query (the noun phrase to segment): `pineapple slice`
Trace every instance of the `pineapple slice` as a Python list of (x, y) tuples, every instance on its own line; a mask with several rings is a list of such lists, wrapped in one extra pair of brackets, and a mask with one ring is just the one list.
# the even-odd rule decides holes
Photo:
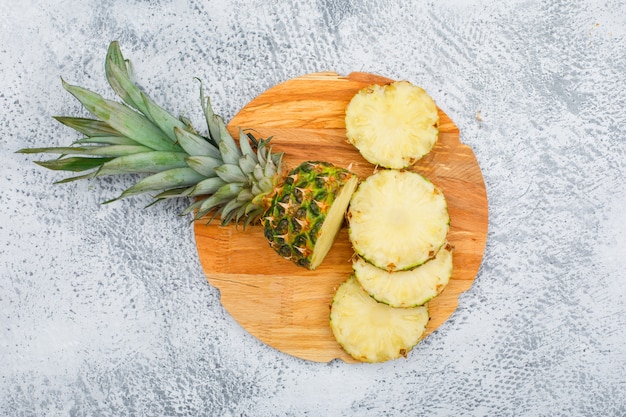
[(440, 250), (435, 258), (418, 267), (408, 271), (388, 272), (370, 264), (361, 258), (357, 258), (353, 263), (354, 275), (366, 292), (378, 301), (397, 308), (411, 307), (423, 305), (439, 294), (447, 285), (452, 274), (453, 264), (452, 247), (447, 245)]
[(450, 221), (446, 200), (442, 192), (423, 176), (411, 171), (381, 170), (364, 180), (353, 195), (347, 215), (349, 226), (349, 237), (353, 247), (357, 254), (377, 267), (389, 271), (399, 271), (412, 269), (435, 257), (446, 240)]
[(351, 100), (346, 110), (345, 124), (348, 141), (356, 147), (365, 159), (373, 164), (388, 168), (400, 169), (412, 165), (432, 149), (438, 138), (438, 130), (439, 118), (437, 106), (431, 97), (421, 88), (406, 81), (399, 81), (386, 85), (373, 85), (360, 90)]
[(343, 349), (355, 359), (364, 362), (382, 362), (405, 356), (424, 336), (429, 317), (427, 306), (422, 306), (411, 308), (394, 308), (376, 301), (365, 292), (353, 276), (340, 285), (336, 292), (331, 305), (330, 324), (334, 336)]

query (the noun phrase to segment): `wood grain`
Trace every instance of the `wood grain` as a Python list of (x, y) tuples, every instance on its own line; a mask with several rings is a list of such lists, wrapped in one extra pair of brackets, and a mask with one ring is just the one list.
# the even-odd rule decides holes
[[(329, 327), (329, 306), (337, 286), (350, 276), (353, 252), (344, 226), (328, 256), (317, 270), (310, 271), (300, 268), (281, 258), (271, 250), (263, 235), (261, 227), (241, 228), (197, 221), (194, 228), (199, 257), (210, 284), (220, 289), (222, 305), (246, 330), (265, 343), (283, 352), (307, 360), (325, 362), (338, 358), (348, 362), (355, 362), (336, 342)], [(355, 148), (346, 142), (344, 119), (345, 109), (349, 101), (359, 89), (375, 83), (384, 84), (392, 80), (367, 73), (353, 73), (345, 77), (330, 72), (311, 74), (289, 80), (271, 88), (248, 103), (229, 123), (230, 132), (238, 138), (238, 127), (254, 129), (262, 138), (272, 136), (273, 150), (285, 152), (284, 162), (290, 168), (306, 160), (324, 160), (350, 169), (362, 179), (372, 174), (376, 168), (363, 159)], [(486, 242), (488, 219), (487, 197), (481, 171), (472, 150), (460, 142), (458, 128), (444, 112), (440, 110), (440, 137), (433, 151), (423, 158), (413, 169), (427, 177), (443, 191), (447, 199), (451, 220), (449, 240), (454, 247), (454, 271), (450, 282), (442, 294), (429, 303), (431, 318), (427, 330), (428, 335), (447, 320), (457, 307), (459, 294), (470, 288), (480, 266)]]

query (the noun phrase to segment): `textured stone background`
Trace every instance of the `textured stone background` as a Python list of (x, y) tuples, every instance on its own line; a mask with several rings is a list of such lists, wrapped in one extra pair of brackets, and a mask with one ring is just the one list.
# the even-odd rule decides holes
[[(389, 1), (169, 0), (28, 0), (0, 3), (0, 415), (5, 416), (404, 416), (409, 415), (626, 416), (626, 180), (626, 7), (622, 1), (462, 1), (420, 2)], [(118, 38), (125, 54), (134, 61), (138, 80), (155, 99), (201, 123), (196, 76), (202, 79), (218, 110), (228, 118), (258, 93), (290, 77), (316, 71), (368, 71), (421, 84), (461, 128), (463, 142), (473, 147), (484, 173), (490, 203), (490, 228), (484, 263), (472, 289), (463, 295), (455, 315), (406, 359), (377, 365), (316, 364), (295, 359), (265, 346), (239, 327), (220, 305), (218, 290), (208, 285), (198, 260), (189, 218), (176, 217), (184, 203), (161, 204), (142, 211), (148, 200), (141, 197), (103, 206), (98, 203), (117, 195), (130, 182), (128, 177), (52, 186), (62, 175), (33, 165), (30, 157), (13, 153), (24, 146), (66, 145), (78, 137), (52, 120), (51, 115), (83, 114), (77, 102), (61, 89), (60, 78), (109, 94), (102, 69), (106, 46)]]

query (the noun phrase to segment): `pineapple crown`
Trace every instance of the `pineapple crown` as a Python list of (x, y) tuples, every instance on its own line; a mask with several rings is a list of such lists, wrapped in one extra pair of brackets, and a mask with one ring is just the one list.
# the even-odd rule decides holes
[(229, 133), (222, 117), (213, 112), (209, 97), (205, 96), (200, 83), (200, 95), (203, 111), (208, 127), (208, 135), (204, 136), (196, 131), (189, 120), (183, 117), (177, 118), (155, 103), (133, 82), (130, 62), (124, 59), (118, 44), (115, 40), (108, 48), (105, 67), (106, 77), (111, 87), (123, 102), (112, 101), (81, 87), (71, 85), (62, 80), (63, 87), (79, 101), (96, 118), (54, 117), (60, 122), (86, 136), (67, 147), (30, 148), (17, 151), (21, 153), (44, 153), (60, 154), (58, 159), (35, 162), (47, 169), (88, 173), (63, 179), (59, 183), (110, 175), (133, 173), (149, 174), (122, 192), (120, 196), (105, 203), (142, 193), (153, 192), (155, 201), (177, 197), (192, 197), (195, 201), (183, 211), (184, 215), (195, 211), (195, 220), (210, 215), (209, 221), (219, 215), (223, 225), (233, 221), (247, 225), (261, 218), (281, 176), (282, 153), (272, 153), (269, 143), (271, 139), (256, 139), (252, 133), (239, 130), (238, 144)]

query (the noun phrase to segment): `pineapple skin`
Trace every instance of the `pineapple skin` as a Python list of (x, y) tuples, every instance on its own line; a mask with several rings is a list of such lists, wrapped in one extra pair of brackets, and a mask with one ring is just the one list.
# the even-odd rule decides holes
[[(310, 161), (303, 163), (289, 172), (284, 181), (278, 188), (270, 203), (262, 221), (266, 238), (270, 245), (279, 255), (301, 267), (313, 269), (317, 266), (312, 262), (314, 251), (322, 232), (322, 227), (336, 198), (344, 186), (356, 179), (356, 175), (343, 168), (335, 166), (326, 162)], [(336, 233), (332, 233), (324, 238), (333, 240)]]

